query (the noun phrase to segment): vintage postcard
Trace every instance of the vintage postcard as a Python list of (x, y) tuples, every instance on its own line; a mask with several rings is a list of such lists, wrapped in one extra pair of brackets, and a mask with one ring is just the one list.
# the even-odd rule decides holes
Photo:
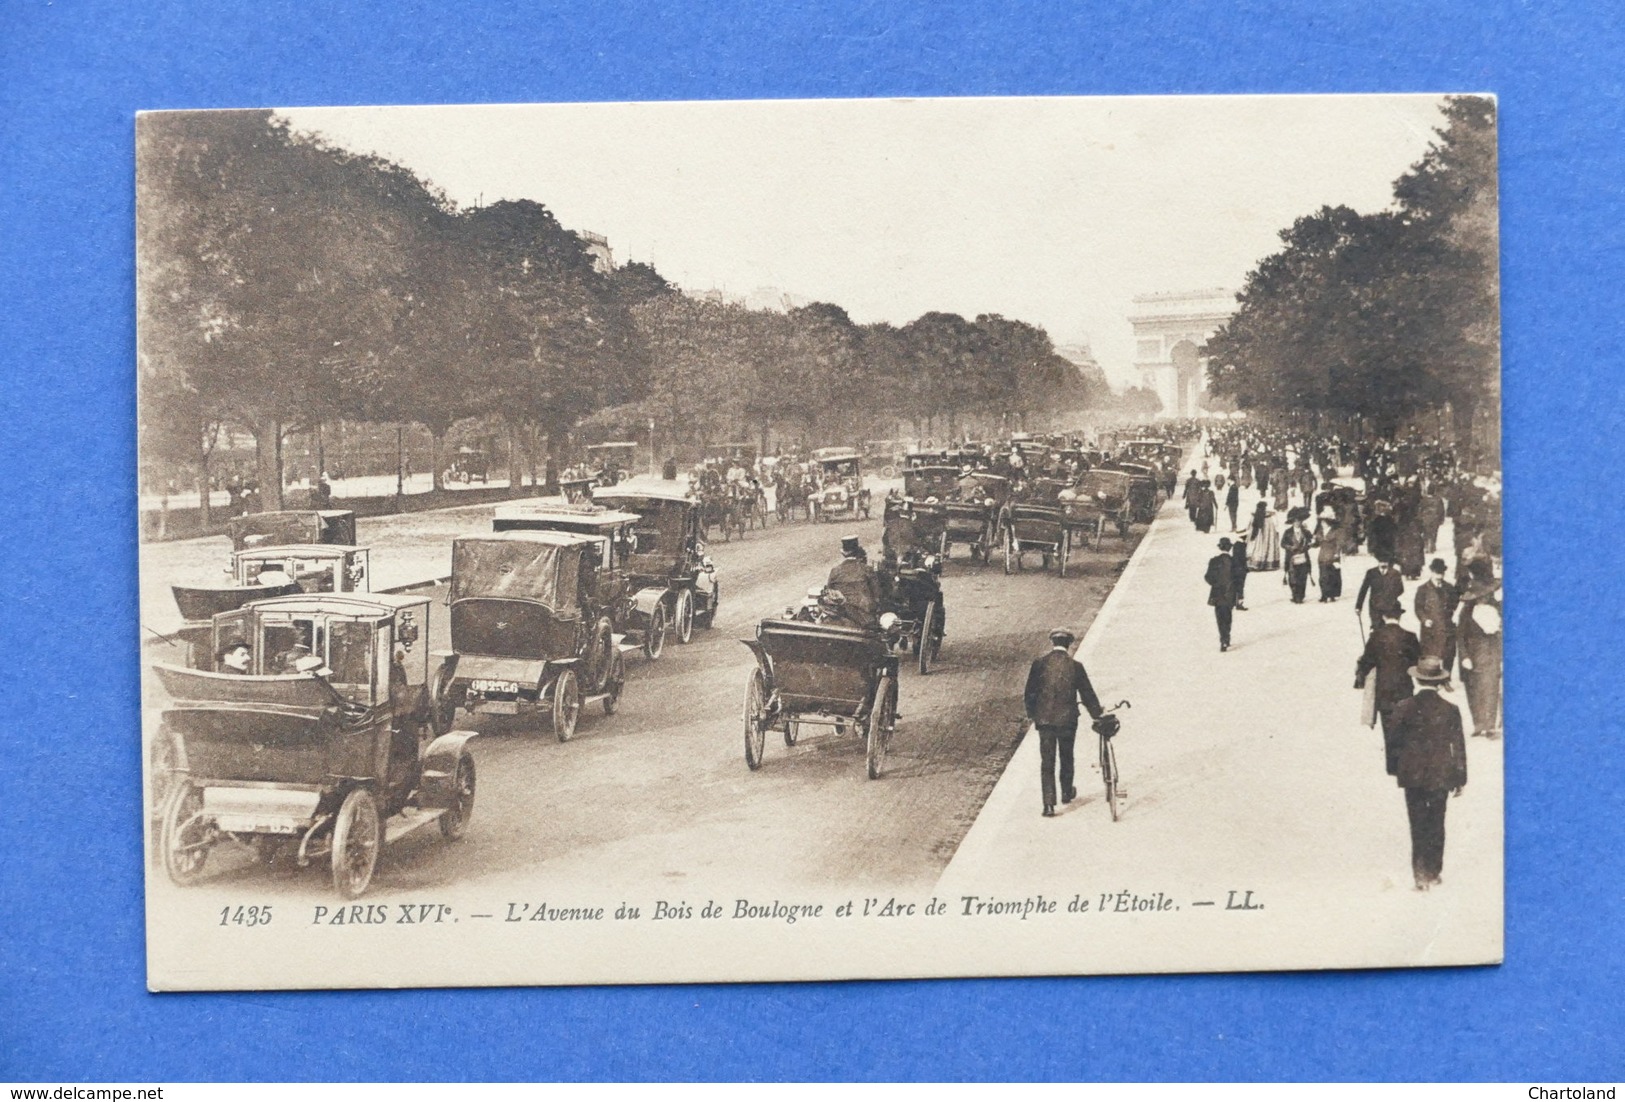
[(158, 112), (136, 119), (142, 699), (149, 986), (159, 990), (675, 982), (1426, 966), (1495, 963), (1502, 955), (1501, 483), (1495, 102), (1469, 94), (667, 103)]

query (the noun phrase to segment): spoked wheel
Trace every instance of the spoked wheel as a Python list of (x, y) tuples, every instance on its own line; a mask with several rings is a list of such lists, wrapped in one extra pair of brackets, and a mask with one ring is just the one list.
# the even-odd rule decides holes
[(797, 743), (799, 739), (799, 722), (792, 720), (787, 720), (783, 729), (783, 737), (786, 747), (794, 747)]
[(1017, 569), (1019, 562), (1019, 553), (1013, 531), (1007, 531), (1004, 546), (1003, 568), (1006, 575), (1010, 575)]
[(164, 810), (160, 842), (165, 869), (173, 883), (184, 887), (196, 882), (202, 874), (208, 852), (215, 840), (215, 831), (202, 818), (203, 792), (187, 778), (179, 778), (172, 784)]
[(605, 685), (601, 703), (605, 714), (609, 715), (615, 712), (624, 688), (625, 675), (624, 670), (624, 660), (618, 652), (613, 655), (611, 670)]
[(1120, 795), (1118, 785), (1118, 778), (1113, 740), (1102, 737), (1101, 742), (1100, 758), (1102, 778), (1104, 783), (1106, 796), (1112, 820), (1117, 822), (1120, 817)]
[(870, 779), (878, 779), (882, 773), (895, 721), (898, 692), (896, 680), (889, 676), (882, 678), (876, 690), (874, 703), (870, 712), (867, 733), (867, 774)]
[(459, 757), (454, 780), (454, 802), (439, 819), (440, 832), (447, 841), (456, 841), (463, 837), (474, 806), (476, 787), (476, 774), (474, 761), (471, 754), (464, 752)]
[(430, 704), (430, 722), (432, 730), (437, 736), (445, 734), (454, 728), (456, 714), (459, 704), (453, 692), (454, 677), (448, 664), (442, 664), (437, 671), (431, 687)]
[(943, 563), (949, 560), (950, 545), (949, 535), (945, 529), (940, 538), (939, 545), (939, 557)]
[(934, 657), (934, 649), (933, 641), (939, 608), (939, 599), (934, 598), (929, 602), (924, 615), (921, 619), (916, 642), (918, 672), (922, 675), (928, 674)]
[(161, 815), (166, 807), (170, 793), (180, 779), (178, 773), (182, 766), (182, 753), (174, 735), (166, 730), (160, 730), (154, 738), (149, 753), (149, 773), (152, 797), (151, 806)]
[(941, 598), (938, 598), (938, 604), (931, 624), (931, 628), (928, 638), (930, 660), (933, 665), (937, 663), (944, 634), (945, 608), (941, 602)]
[(613, 638), (613, 627), (606, 616), (600, 620), (596, 629), (591, 651), (591, 682), (583, 688), (590, 693), (603, 692), (612, 673), (616, 653)]
[(566, 669), (559, 674), (554, 684), (552, 698), (552, 721), (554, 733), (560, 742), (567, 742), (573, 737), (581, 708), (581, 701), (579, 685), (573, 670)]
[(1058, 564), (1058, 573), (1061, 578), (1065, 578), (1070, 554), (1070, 543), (1071, 537), (1069, 532), (1063, 532), (1059, 545)]
[(659, 659), (663, 652), (667, 629), (667, 615), (664, 603), (655, 607), (650, 614), (649, 621), (644, 637), (643, 650), (645, 657), (651, 660)]
[(759, 770), (764, 760), (765, 748), (765, 720), (767, 700), (767, 690), (764, 675), (759, 667), (751, 673), (746, 692), (743, 715), (745, 760), (749, 769), (753, 771)]
[(692, 640), (695, 617), (695, 612), (692, 592), (685, 589), (678, 592), (674, 622), (677, 640), (681, 644), (687, 644)]
[(331, 860), (332, 879), (335, 890), (345, 898), (356, 898), (366, 890), (372, 877), (381, 845), (381, 822), (376, 802), (371, 792), (364, 788), (355, 788), (346, 796), (339, 810), (333, 829)]

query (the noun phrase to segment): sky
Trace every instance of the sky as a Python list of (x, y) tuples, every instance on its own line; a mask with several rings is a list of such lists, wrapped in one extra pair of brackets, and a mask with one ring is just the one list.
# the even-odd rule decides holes
[(1379, 96), (1035, 98), (786, 101), (292, 109), (279, 112), (296, 127), (358, 152), (373, 152), (409, 168), (464, 207), (523, 197), (543, 203), (569, 228), (603, 233), (619, 262), (646, 261), (686, 288), (745, 294), (764, 286), (843, 306), (857, 322), (905, 323), (925, 312), (996, 313), (1042, 325), (1059, 345), (1088, 340), (1113, 382), (1133, 382), (1132, 297), (1140, 293), (1241, 286), (1250, 268), (1279, 247), (1278, 231), (1324, 205), (1346, 204), (1366, 213), (1389, 205), (1392, 181), (1423, 155), (1440, 121), (1440, 96)]

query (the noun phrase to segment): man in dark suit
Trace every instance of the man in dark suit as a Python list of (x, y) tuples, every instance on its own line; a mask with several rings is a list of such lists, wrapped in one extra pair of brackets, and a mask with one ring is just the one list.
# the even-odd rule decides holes
[(1447, 802), (1451, 794), (1459, 795), (1467, 780), (1466, 754), (1460, 710), (1439, 695), (1438, 689), (1450, 690), (1449, 673), (1437, 657), (1427, 654), (1408, 673), (1416, 682), (1416, 695), (1393, 706), (1389, 721), (1396, 750), (1396, 782), (1404, 789), (1412, 842), (1412, 864), (1416, 890), (1423, 891), (1440, 882), (1444, 851)]
[(1419, 637), (1422, 654), (1439, 658), (1446, 673), (1450, 673), (1454, 663), (1456, 648), (1456, 632), (1454, 619), (1459, 599), (1458, 590), (1444, 579), (1446, 564), (1441, 558), (1434, 558), (1430, 564), (1428, 580), (1418, 587), (1414, 596), (1414, 608), (1420, 626)]
[(1355, 608), (1358, 614), (1365, 605), (1368, 595), (1374, 624), (1379, 613), (1394, 619), (1398, 618), (1404, 587), (1403, 579), (1393, 559), (1380, 559), (1377, 565), (1367, 570), (1357, 596)]
[(1231, 553), (1231, 540), (1223, 537), (1219, 542), (1219, 553), (1209, 560), (1204, 580), (1210, 587), (1208, 603), (1213, 608), (1218, 629), (1221, 652), (1227, 651), (1230, 644), (1233, 610), (1237, 600), (1233, 557)]
[(1239, 488), (1236, 481), (1232, 480), (1225, 491), (1225, 508), (1229, 516), (1230, 526), (1231, 531), (1237, 531), (1237, 516), (1239, 504)]
[(1079, 701), (1092, 719), (1099, 719), (1103, 710), (1084, 668), (1068, 651), (1074, 637), (1068, 629), (1058, 628), (1050, 632), (1051, 650), (1032, 663), (1024, 693), (1026, 713), (1040, 734), (1041, 784), (1044, 817), (1054, 817), (1056, 801), (1056, 764), (1058, 756), (1061, 800), (1069, 803), (1077, 796), (1074, 784), (1074, 744), (1080, 712)]
[(878, 580), (856, 535), (847, 535), (841, 539), (842, 558), (830, 572), (826, 586), (842, 593), (847, 612), (855, 620), (871, 630), (875, 628), (879, 610), (880, 596)]
[(1235, 609), (1245, 611), (1244, 595), (1248, 570), (1248, 555), (1246, 539), (1237, 537), (1231, 543), (1232, 571), (1235, 593)]
[(1190, 473), (1184, 485), (1183, 496), (1190, 520), (1194, 524), (1196, 520), (1196, 512), (1200, 489), (1200, 481), (1194, 469)]
[(1393, 741), (1390, 716), (1394, 705), (1412, 696), (1413, 686), (1408, 670), (1420, 660), (1420, 645), (1416, 636), (1398, 624), (1398, 610), (1391, 614), (1373, 610), (1374, 624), (1363, 653), (1357, 663), (1355, 687), (1363, 690), (1367, 678), (1375, 673), (1375, 708), (1382, 725), (1387, 773), (1396, 774), (1396, 747)]

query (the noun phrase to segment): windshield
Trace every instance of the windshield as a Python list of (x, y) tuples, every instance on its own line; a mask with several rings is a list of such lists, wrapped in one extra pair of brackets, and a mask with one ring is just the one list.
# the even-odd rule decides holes
[(454, 546), (451, 600), (455, 601), (469, 597), (497, 597), (535, 600), (555, 611), (570, 611), (575, 607), (577, 576), (573, 561), (580, 555), (578, 549), (546, 543), (498, 540), (458, 540)]

